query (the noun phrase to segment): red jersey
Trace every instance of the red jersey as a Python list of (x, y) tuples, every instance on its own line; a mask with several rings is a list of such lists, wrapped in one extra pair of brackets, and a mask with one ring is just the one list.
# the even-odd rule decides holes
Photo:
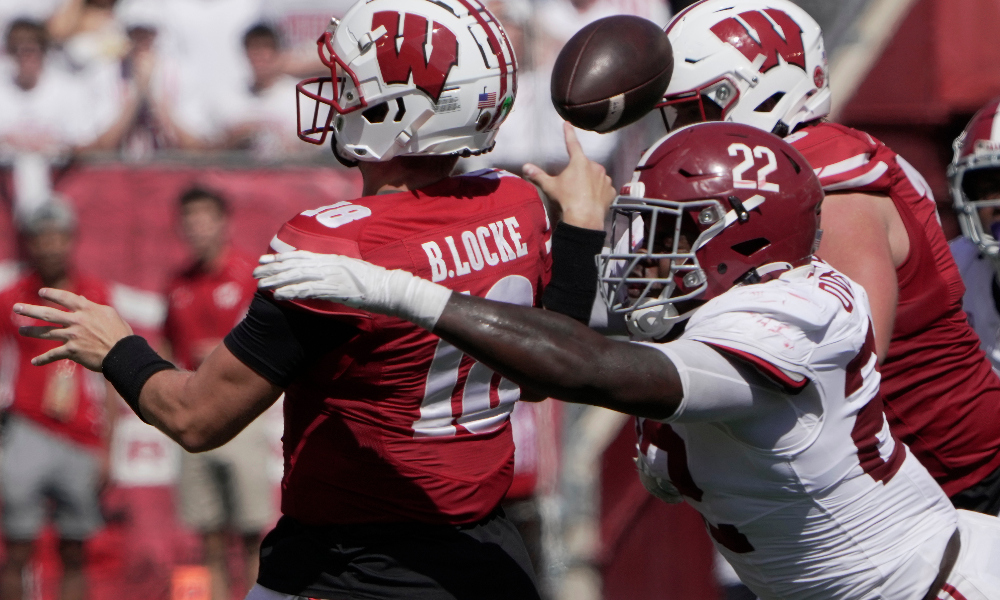
[(228, 247), (221, 258), (219, 266), (215, 271), (207, 271), (196, 263), (175, 276), (169, 285), (167, 293), (168, 304), (164, 335), (171, 345), (174, 358), (178, 365), (189, 370), (195, 370), (211, 351), (244, 316), (256, 290), (256, 282), (251, 275), (257, 261), (252, 257)]
[[(307, 524), (398, 522), (457, 524), (479, 521), (495, 509), (512, 482), (514, 447), (509, 418), (520, 389), (441, 339), (409, 322), (325, 302), (301, 301), (299, 306), (353, 324), (359, 333), (306, 369), (286, 390), (282, 512)], [(306, 211), (285, 224), (271, 242), (272, 251), (307, 250), (356, 257), (390, 269), (402, 269), (462, 293), (529, 306), (538, 304), (550, 271), (550, 227), (542, 204), (533, 185), (502, 171), (488, 171), (450, 178), (417, 191), (371, 196)]]
[[(99, 447), (104, 444), (103, 436), (106, 424), (106, 397), (107, 389), (102, 376), (70, 361), (63, 360), (43, 366), (34, 366), (29, 362), (32, 358), (59, 346), (61, 342), (24, 337), (18, 334), (18, 327), (25, 325), (45, 325), (43, 322), (13, 313), (14, 303), (40, 304), (63, 309), (57, 305), (43, 300), (38, 295), (38, 290), (44, 286), (37, 274), (31, 272), (0, 293), (0, 338), (14, 351), (11, 357), (11, 371), (5, 364), (5, 371), (13, 375), (11, 412), (30, 419), (52, 432), (88, 446)], [(91, 278), (72, 274), (68, 290), (100, 304), (109, 304), (108, 287), (102, 282)]]
[(856, 192), (888, 195), (906, 227), (910, 245), (909, 255), (896, 270), (899, 292), (894, 327), (886, 360), (881, 367), (885, 412), (894, 433), (904, 441), (950, 496), (982, 480), (1000, 465), (1000, 385), (962, 308), (963, 284), (941, 228), (932, 195), (926, 182), (908, 162), (868, 134), (836, 124), (823, 123), (806, 128), (785, 138), (809, 160), (827, 192)]

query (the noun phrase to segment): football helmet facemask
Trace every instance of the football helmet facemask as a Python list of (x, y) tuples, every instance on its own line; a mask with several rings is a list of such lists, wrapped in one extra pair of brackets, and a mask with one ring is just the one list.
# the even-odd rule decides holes
[(662, 138), (641, 158), (632, 178), (612, 204), (612, 239), (617, 241), (611, 252), (600, 257), (601, 289), (610, 310), (626, 314), (628, 329), (638, 339), (658, 339), (666, 336), (677, 322), (688, 318), (701, 302), (718, 296), (736, 285), (760, 282), (809, 261), (818, 243), (818, 211), (824, 194), (819, 181), (801, 154), (780, 138), (746, 125), (730, 123), (702, 123), (683, 128)]
[(676, 55), (673, 75), (660, 107), (668, 131), (696, 122), (709, 121), (729, 121), (747, 124), (783, 137), (800, 124), (826, 116), (830, 110), (831, 96), (828, 79), (828, 66), (820, 27), (806, 12), (788, 0), (702, 0), (677, 14), (665, 28)]
[(1000, 272), (1000, 222), (994, 217), (1000, 209), (1000, 98), (996, 98), (976, 113), (962, 133), (953, 143), (954, 155), (948, 170), (948, 175), (952, 200), (963, 235), (977, 245), (981, 253), (991, 259), (996, 269)]
[(343, 161), (384, 161), (400, 155), (473, 155), (491, 150), (499, 127), (512, 109), (517, 86), (515, 54), (501, 25), (479, 0), (363, 0), (356, 3), (339, 22), (335, 19), (317, 42), (320, 60), (330, 69), (330, 76), (307, 78), (298, 84), (299, 137), (313, 144), (323, 144), (329, 132), (334, 136), (334, 151)]

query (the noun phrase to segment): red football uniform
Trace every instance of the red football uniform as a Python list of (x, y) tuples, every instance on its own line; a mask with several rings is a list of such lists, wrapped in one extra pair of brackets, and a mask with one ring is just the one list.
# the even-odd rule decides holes
[[(324, 302), (304, 301), (299, 306), (354, 325), (358, 333), (302, 372), (286, 390), (282, 512), (306, 524), (397, 522), (460, 524), (484, 519), (497, 506), (512, 482), (514, 445), (508, 416), (520, 394), (519, 388), (441, 339), (408, 322)], [(538, 304), (550, 270), (550, 226), (534, 186), (505, 172), (487, 171), (451, 178), (416, 191), (371, 196), (306, 211), (285, 224), (271, 242), (272, 251), (304, 250), (353, 256), (390, 269), (402, 269), (462, 293), (529, 306)]]
[(197, 265), (193, 265), (176, 275), (169, 285), (167, 293), (168, 305), (164, 334), (171, 345), (175, 362), (184, 369), (195, 370), (208, 354), (244, 316), (256, 290), (256, 281), (251, 275), (257, 261), (250, 256), (230, 248), (224, 252), (217, 270), (209, 272)]
[[(12, 403), (7, 410), (34, 421), (53, 433), (67, 437), (77, 443), (95, 447), (104, 444), (103, 435), (106, 422), (106, 387), (102, 377), (67, 359), (43, 366), (32, 366), (31, 359), (61, 345), (61, 342), (24, 337), (18, 334), (18, 327), (25, 325), (44, 325), (44, 322), (12, 313), (14, 303), (38, 304), (63, 308), (39, 298), (38, 290), (44, 286), (38, 275), (31, 272), (0, 293), (0, 336), (16, 353), (4, 370), (13, 366)], [(108, 288), (104, 283), (93, 278), (72, 274), (68, 290), (100, 304), (109, 304)]]
[(803, 129), (785, 138), (809, 160), (827, 192), (857, 192), (888, 195), (905, 225), (910, 243), (909, 255), (897, 269), (899, 293), (893, 332), (887, 356), (881, 368), (886, 415), (894, 433), (904, 441), (950, 496), (982, 480), (1000, 466), (1000, 385), (961, 306), (964, 287), (939, 222), (933, 197), (926, 182), (912, 166), (872, 136), (837, 124), (823, 123)]

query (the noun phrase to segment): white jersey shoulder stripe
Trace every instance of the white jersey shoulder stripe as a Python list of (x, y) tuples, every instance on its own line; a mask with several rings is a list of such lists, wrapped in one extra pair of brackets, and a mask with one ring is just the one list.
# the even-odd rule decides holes
[(859, 176), (840, 182), (823, 185), (825, 191), (836, 191), (863, 187), (872, 184), (885, 174), (888, 170), (888, 166), (880, 160), (871, 170)]
[(861, 167), (868, 163), (870, 159), (870, 153), (863, 153), (832, 164), (814, 170), (818, 178), (830, 177), (842, 174)]
[(295, 247), (279, 239), (277, 235), (275, 235), (270, 242), (269, 247), (277, 253), (291, 252), (297, 250)]

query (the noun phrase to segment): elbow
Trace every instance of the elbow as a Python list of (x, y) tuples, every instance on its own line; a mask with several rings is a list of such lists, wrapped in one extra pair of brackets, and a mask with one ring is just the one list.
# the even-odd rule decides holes
[(199, 453), (217, 448), (228, 441), (220, 432), (192, 420), (182, 424), (177, 424), (172, 430), (172, 437), (187, 453)]

